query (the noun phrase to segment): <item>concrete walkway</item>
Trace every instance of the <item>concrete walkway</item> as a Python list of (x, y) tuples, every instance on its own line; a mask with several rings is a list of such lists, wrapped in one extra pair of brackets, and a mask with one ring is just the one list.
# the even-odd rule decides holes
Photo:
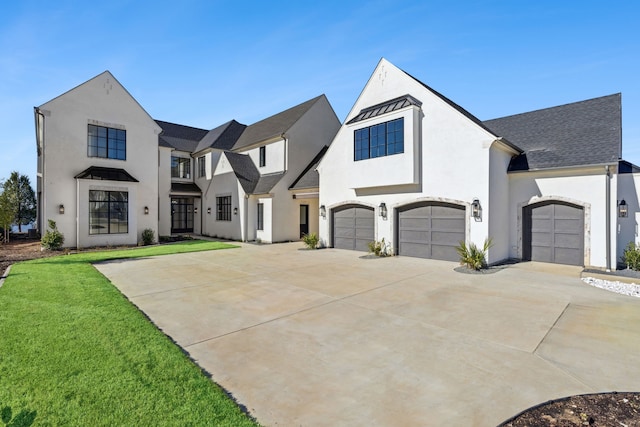
[(638, 391), (640, 384), (640, 300), (611, 293), (581, 283), (579, 268), (531, 263), (516, 264), (493, 274), (471, 275), (454, 272), (455, 263), (401, 257), (362, 259), (363, 253), (332, 249), (304, 251), (301, 243), (256, 246), (248, 244), (236, 249), (104, 263), (96, 267), (186, 351), (265, 426), (403, 426), (493, 426), (535, 404), (569, 395), (605, 391)]

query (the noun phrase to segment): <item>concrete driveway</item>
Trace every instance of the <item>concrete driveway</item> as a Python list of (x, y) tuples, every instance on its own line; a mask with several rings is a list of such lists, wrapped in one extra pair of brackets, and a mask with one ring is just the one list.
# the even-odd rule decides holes
[(638, 391), (640, 374), (640, 300), (611, 293), (581, 283), (579, 268), (529, 263), (518, 264), (492, 274), (470, 275), (453, 272), (454, 263), (402, 257), (362, 259), (363, 253), (331, 249), (304, 251), (301, 243), (256, 246), (247, 244), (235, 249), (103, 263), (97, 266), (123, 293), (169, 335), (265, 426), (355, 426), (359, 425), (494, 426), (534, 404), (569, 395), (605, 391)]

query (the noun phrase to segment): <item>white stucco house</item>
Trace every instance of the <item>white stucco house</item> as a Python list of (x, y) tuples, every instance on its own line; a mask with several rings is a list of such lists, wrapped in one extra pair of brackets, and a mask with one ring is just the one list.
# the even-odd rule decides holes
[(461, 240), (481, 246), (487, 237), (494, 242), (488, 253), (488, 263), (495, 263), (511, 258), (615, 269), (625, 245), (637, 239), (638, 186), (639, 168), (621, 160), (621, 95), (617, 94), (483, 122), (461, 107), (383, 58), (378, 64), (317, 168), (320, 176), (320, 238), (324, 246), (365, 251), (369, 242), (384, 240), (393, 254), (447, 260), (458, 260), (455, 248)]
[(84, 247), (138, 244), (144, 229), (151, 228), (157, 236), (185, 233), (201, 234), (239, 240), (260, 240), (267, 242), (298, 240), (302, 234), (319, 231), (318, 209), (318, 175), (314, 168), (339, 128), (340, 123), (326, 97), (322, 95), (249, 126), (241, 124), (233, 120), (211, 130), (207, 130), (153, 119), (109, 71), (105, 72), (34, 109), (38, 157), (37, 182), (38, 208), (37, 228), (44, 233), (49, 219), (55, 220), (59, 229), (65, 236), (65, 247)]

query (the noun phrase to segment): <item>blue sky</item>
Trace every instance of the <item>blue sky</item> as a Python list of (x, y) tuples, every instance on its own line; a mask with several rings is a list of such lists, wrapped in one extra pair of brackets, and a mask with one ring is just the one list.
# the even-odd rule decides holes
[(381, 57), (387, 59), (484, 120), (621, 92), (623, 105), (623, 158), (640, 165), (640, 34), (637, 19), (640, 14), (640, 1), (420, 1), (386, 0), (363, 2), (325, 0), (321, 2), (280, 1), (264, 2), (217, 1), (129, 1), (91, 2), (24, 0), (4, 3), (0, 19), (0, 177), (6, 179), (13, 169), (29, 176), (35, 189), (37, 163), (32, 109), (108, 69), (155, 119), (210, 129), (233, 118), (248, 125), (324, 92), (342, 122)]

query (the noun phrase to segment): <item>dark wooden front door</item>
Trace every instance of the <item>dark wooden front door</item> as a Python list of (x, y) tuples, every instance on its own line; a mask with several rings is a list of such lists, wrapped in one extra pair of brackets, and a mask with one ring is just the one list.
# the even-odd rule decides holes
[(300, 237), (302, 237), (307, 234), (309, 233), (309, 228), (308, 224), (309, 220), (309, 206), (307, 205), (300, 205)]

